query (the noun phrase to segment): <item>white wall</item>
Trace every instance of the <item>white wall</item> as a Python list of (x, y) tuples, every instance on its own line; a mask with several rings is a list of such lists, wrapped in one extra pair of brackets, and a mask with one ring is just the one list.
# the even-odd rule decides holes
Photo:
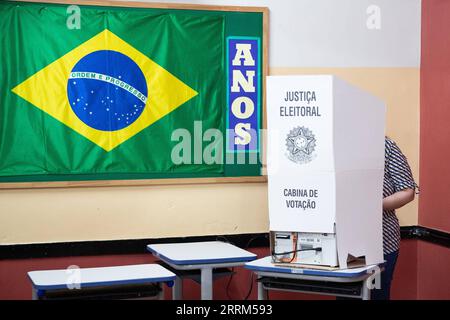
[[(421, 0), (254, 0), (198, 0), (190, 3), (201, 4), (251, 6), (265, 6), (270, 8), (270, 48), (269, 53), (270, 67), (418, 67), (420, 63)], [(372, 21), (374, 6), (379, 7), (380, 29), (369, 29), (366, 23)], [(187, 3), (187, 0), (172, 0), (163, 2), (176, 3)], [(143, 1), (147, 2), (161, 2), (159, 1)]]
[[(196, 4), (268, 6), (270, 10), (270, 73), (275, 74), (332, 73), (378, 96), (388, 104), (388, 133), (400, 143), (412, 164), (414, 176), (418, 178), (418, 147), (420, 28), (420, 0), (277, 0), (267, 1), (211, 0), (207, 1), (191, 1)], [(165, 237), (262, 232), (268, 231), (267, 185), (263, 183), (250, 184), (234, 184), (159, 186), (118, 188), (91, 188), (0, 191), (0, 244)], [(366, 10), (371, 3), (381, 8), (381, 30), (369, 30), (366, 26), (367, 17)], [(399, 211), (401, 223), (405, 225), (417, 225), (417, 208), (415, 204)], [(168, 2), (189, 2), (185, 0)]]

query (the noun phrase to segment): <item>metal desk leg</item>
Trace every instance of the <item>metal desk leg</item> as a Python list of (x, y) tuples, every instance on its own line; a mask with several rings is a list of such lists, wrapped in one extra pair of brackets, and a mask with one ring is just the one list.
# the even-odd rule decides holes
[(160, 283), (162, 282), (158, 283), (159, 288), (160, 290), (157, 296), (157, 299), (160, 300), (164, 300), (164, 295), (165, 291), (164, 286), (165, 288), (164, 283)]
[(183, 280), (179, 277), (177, 276), (175, 279), (174, 288), (173, 286), (172, 293), (172, 299), (175, 300), (182, 300)]
[(201, 299), (204, 300), (212, 300), (213, 296), (212, 273), (212, 268), (202, 268), (201, 271)]
[(32, 300), (39, 300), (37, 292), (37, 288), (36, 290), (33, 286), (32, 289)]
[(362, 284), (362, 300), (370, 300), (371, 298), (371, 293), (370, 286), (373, 284), (371, 283), (372, 279), (373, 278), (369, 277), (365, 279)]
[(258, 289), (258, 300), (267, 300), (267, 290), (265, 289), (264, 288), (262, 283), (260, 282), (257, 283)]

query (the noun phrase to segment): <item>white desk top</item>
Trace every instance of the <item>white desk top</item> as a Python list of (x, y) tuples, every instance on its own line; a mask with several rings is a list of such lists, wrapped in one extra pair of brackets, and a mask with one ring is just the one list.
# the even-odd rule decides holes
[(155, 255), (165, 261), (176, 265), (191, 264), (215, 264), (220, 263), (243, 262), (255, 260), (257, 255), (230, 244), (219, 241), (210, 241), (208, 242), (173, 243), (165, 244), (158, 244), (148, 245), (147, 249)]
[(39, 290), (62, 289), (68, 288), (68, 286), (80, 283), (81, 288), (86, 287), (112, 285), (139, 284), (161, 282), (171, 281), (175, 280), (175, 274), (161, 266), (157, 264), (143, 264), (139, 265), (134, 265), (94, 268), (82, 268), (78, 269), (80, 273), (76, 275), (77, 269), (47, 270), (27, 272), (32, 282), (34, 287)]
[(344, 277), (349, 278), (356, 277), (368, 274), (368, 271), (372, 270), (378, 266), (372, 265), (363, 267), (348, 269), (332, 270), (334, 271), (325, 270), (311, 269), (294, 267), (294, 268), (287, 267), (275, 265), (271, 262), (271, 255), (263, 258), (249, 262), (245, 264), (245, 268), (258, 272), (284, 273), (293, 274), (298, 274), (319, 276), (330, 277)]

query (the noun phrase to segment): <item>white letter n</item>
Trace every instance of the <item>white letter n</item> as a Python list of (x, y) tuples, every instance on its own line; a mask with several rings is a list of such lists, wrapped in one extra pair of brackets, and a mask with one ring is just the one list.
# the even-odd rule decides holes
[(243, 73), (239, 70), (233, 70), (233, 83), (231, 88), (231, 92), (240, 92), (239, 84), (241, 86), (245, 93), (246, 92), (255, 92), (254, 81), (255, 71), (249, 71), (251, 70), (246, 71), (246, 75), (247, 79), (244, 77)]

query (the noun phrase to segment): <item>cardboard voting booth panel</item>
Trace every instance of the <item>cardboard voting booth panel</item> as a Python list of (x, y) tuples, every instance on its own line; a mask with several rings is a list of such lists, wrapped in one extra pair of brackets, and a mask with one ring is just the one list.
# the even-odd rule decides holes
[(269, 211), (271, 238), (274, 261), (347, 267), (347, 263), (351, 257), (364, 257), (366, 264), (382, 263), (383, 259), (382, 248), (382, 189), (384, 169), (384, 128), (385, 108), (383, 103), (375, 97), (331, 75), (314, 76), (269, 76), (267, 80)]

